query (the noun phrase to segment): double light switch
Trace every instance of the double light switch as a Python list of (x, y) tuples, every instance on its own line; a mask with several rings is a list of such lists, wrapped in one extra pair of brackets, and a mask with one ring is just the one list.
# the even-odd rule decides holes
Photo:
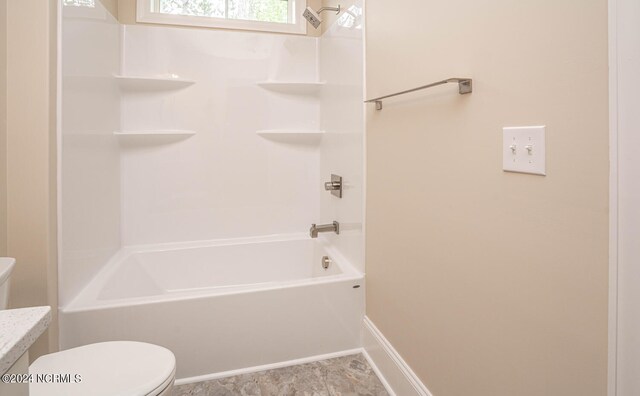
[(545, 156), (545, 126), (536, 126), (534, 127), (509, 127), (503, 129), (503, 169), (506, 171), (542, 175), (546, 175)]

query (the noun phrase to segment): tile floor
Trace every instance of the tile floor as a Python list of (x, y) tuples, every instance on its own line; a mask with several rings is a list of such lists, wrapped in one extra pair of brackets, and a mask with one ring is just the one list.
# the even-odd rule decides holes
[(362, 354), (348, 356), (283, 368), (215, 380), (177, 386), (173, 390), (172, 396), (232, 396), (236, 395), (247, 396), (389, 396), (384, 387)]

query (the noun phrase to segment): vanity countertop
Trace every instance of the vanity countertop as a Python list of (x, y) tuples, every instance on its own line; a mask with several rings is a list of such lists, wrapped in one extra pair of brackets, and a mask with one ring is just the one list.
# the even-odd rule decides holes
[(51, 321), (51, 309), (48, 305), (47, 306), (35, 307), (4, 310), (0, 310), (0, 374), (4, 374), (29, 348), (48, 327)]

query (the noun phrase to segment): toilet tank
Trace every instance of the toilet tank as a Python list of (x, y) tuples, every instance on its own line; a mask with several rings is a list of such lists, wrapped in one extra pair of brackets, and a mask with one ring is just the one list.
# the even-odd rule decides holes
[(7, 309), (8, 303), (8, 299), (11, 273), (15, 264), (15, 258), (2, 257), (0, 260), (0, 310)]

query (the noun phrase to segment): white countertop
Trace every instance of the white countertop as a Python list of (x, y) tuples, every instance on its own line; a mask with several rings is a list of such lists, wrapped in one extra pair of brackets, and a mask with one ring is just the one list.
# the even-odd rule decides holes
[(51, 308), (48, 306), (35, 307), (5, 310), (0, 310), (0, 374), (5, 373), (29, 348), (48, 327), (51, 321)]

